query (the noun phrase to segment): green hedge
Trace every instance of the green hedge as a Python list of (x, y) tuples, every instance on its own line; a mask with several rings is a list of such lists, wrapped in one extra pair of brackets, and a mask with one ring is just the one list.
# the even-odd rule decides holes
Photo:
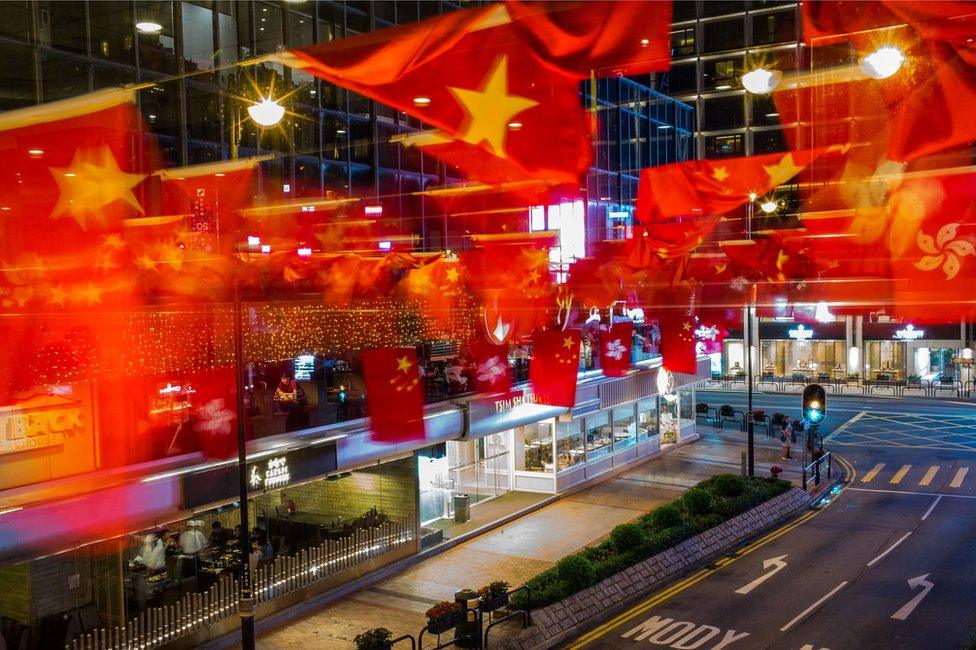
[[(607, 539), (598, 544), (562, 558), (557, 565), (538, 574), (526, 582), (532, 591), (532, 607), (537, 608), (556, 602), (609, 577), (622, 570), (684, 541), (790, 489), (791, 484), (786, 480), (756, 477), (747, 479), (726, 473), (701, 482), (681, 496), (632, 521), (615, 527)], [(517, 608), (525, 606), (525, 592), (519, 592), (512, 597), (512, 607)]]

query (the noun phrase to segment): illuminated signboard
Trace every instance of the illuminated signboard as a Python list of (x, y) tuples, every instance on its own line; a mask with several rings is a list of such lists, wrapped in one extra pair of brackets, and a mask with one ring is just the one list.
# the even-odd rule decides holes
[(36, 395), (15, 404), (0, 407), (0, 454), (14, 453), (59, 445), (64, 443), (65, 435), (75, 434), (83, 431), (82, 410), (81, 402), (58, 395)]
[(813, 330), (805, 327), (805, 326), (801, 324), (787, 331), (787, 336), (791, 339), (803, 341), (804, 340), (808, 340), (812, 338), (814, 334)]
[(287, 485), (290, 481), (290, 475), (287, 456), (278, 456), (270, 459), (262, 463), (258, 463), (250, 465), (250, 470), (249, 481), (251, 489), (272, 489)]
[(315, 359), (314, 355), (300, 355), (295, 358), (294, 365), (294, 376), (295, 380), (310, 380), (312, 373), (314, 370), (314, 363)]
[(896, 330), (893, 336), (894, 339), (907, 340), (917, 340), (923, 338), (925, 331), (923, 330), (915, 329), (912, 324), (908, 324), (905, 328)]

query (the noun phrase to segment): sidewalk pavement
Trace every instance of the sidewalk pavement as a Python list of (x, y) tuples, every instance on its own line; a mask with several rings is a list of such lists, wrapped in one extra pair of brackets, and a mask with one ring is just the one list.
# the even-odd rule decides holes
[[(614, 526), (628, 521), (681, 494), (685, 489), (713, 475), (740, 472), (740, 452), (746, 450), (746, 434), (736, 429), (719, 430), (700, 426), (701, 440), (670, 451), (611, 478), (581, 490), (499, 528), (479, 536), (421, 562), (402, 573), (324, 607), (302, 619), (284, 625), (258, 638), (257, 647), (263, 650), (289, 649), (299, 647), (336, 649), (352, 648), (354, 636), (376, 625), (390, 629), (395, 636), (418, 633), (425, 623), (424, 611), (440, 600), (451, 600), (458, 589), (478, 587), (493, 580), (504, 580), (515, 586), (556, 563), (563, 556), (602, 540)], [(780, 461), (780, 444), (760, 434), (756, 436), (756, 475), (768, 476), (771, 463), (784, 467), (783, 478), (799, 483), (800, 460)]]

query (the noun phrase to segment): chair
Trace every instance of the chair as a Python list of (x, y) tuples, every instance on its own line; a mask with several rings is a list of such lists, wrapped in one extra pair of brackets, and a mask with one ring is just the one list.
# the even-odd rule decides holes
[(720, 407), (718, 414), (719, 418), (719, 427), (722, 428), (725, 421), (730, 421), (739, 425), (741, 430), (745, 430), (745, 420), (744, 413), (736, 410), (730, 405), (724, 405)]

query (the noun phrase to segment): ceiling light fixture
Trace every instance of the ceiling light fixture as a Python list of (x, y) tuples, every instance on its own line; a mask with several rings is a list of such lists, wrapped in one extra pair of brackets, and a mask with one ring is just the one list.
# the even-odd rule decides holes
[(252, 120), (260, 126), (265, 128), (277, 125), (284, 115), (285, 109), (276, 101), (269, 97), (262, 98), (260, 102), (247, 106), (248, 113)]
[(782, 73), (777, 70), (767, 70), (763, 68), (757, 68), (743, 75), (741, 79), (743, 87), (752, 94), (767, 94), (773, 91), (779, 84), (782, 79)]
[(136, 28), (140, 33), (151, 34), (155, 34), (161, 32), (163, 28), (161, 24), (151, 21), (141, 21), (136, 23)]
[(884, 79), (893, 75), (900, 69), (904, 62), (905, 58), (901, 50), (893, 46), (882, 46), (872, 53), (861, 58), (859, 65), (862, 72), (869, 77), (876, 79)]

